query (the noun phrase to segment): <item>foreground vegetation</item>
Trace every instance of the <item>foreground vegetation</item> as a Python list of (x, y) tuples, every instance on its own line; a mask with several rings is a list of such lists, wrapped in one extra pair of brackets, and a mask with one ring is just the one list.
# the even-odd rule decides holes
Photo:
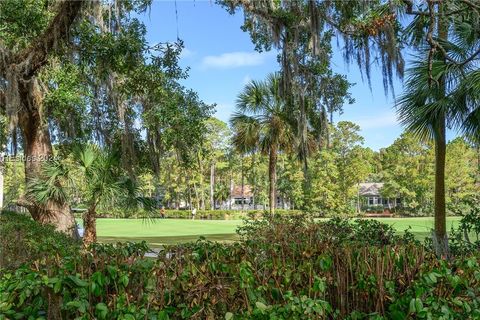
[(392, 227), (373, 220), (350, 221), (338, 219), (315, 222), (304, 217), (249, 221), (238, 232), (241, 241), (228, 244), (200, 240), (194, 243), (164, 247), (157, 259), (145, 258), (148, 247), (144, 244), (93, 245), (87, 250), (81, 248), (78, 243), (24, 216), (5, 214), (1, 216), (1, 232), (11, 236), (2, 238), (1, 247), (2, 253), (0, 287), (0, 314), (6, 318), (97, 319), (331, 319), (473, 319), (479, 318), (480, 300), (478, 243), (473, 243), (472, 247), (460, 246), (460, 242), (452, 241), (452, 251), (456, 255), (449, 261), (438, 261), (428, 245), (421, 245), (410, 232), (398, 236)]
[[(232, 220), (166, 219), (144, 220), (146, 219), (112, 219), (108, 218), (98, 219), (97, 224), (99, 242), (140, 241), (145, 241), (151, 246), (157, 247), (163, 244), (177, 244), (197, 240), (201, 235), (209, 240), (224, 241), (230, 241), (238, 238), (235, 232), (237, 228), (243, 225), (242, 218), (246, 218), (246, 215), (240, 215)], [(433, 227), (433, 217), (420, 217), (418, 218), (376, 218), (375, 220), (385, 224), (391, 225), (398, 234), (408, 229), (418, 239), (422, 241), (429, 236)], [(447, 226), (449, 231), (453, 228), (458, 228), (460, 217), (447, 217)]]

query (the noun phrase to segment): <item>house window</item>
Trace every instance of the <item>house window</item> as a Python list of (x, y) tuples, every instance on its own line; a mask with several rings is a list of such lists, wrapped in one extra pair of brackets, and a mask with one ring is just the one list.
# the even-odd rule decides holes
[(249, 202), (247, 198), (234, 198), (234, 203), (238, 205), (241, 205), (243, 201), (243, 204), (249, 204)]
[(375, 197), (369, 197), (368, 200), (369, 205), (371, 206), (375, 204)]

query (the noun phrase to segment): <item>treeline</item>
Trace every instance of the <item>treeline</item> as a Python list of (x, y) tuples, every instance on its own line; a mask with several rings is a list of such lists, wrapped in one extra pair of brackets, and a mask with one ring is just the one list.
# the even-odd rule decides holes
[[(433, 215), (434, 166), (434, 148), (430, 142), (423, 142), (410, 133), (404, 133), (389, 146), (376, 151), (364, 146), (364, 139), (360, 134), (360, 127), (352, 122), (342, 121), (331, 127), (329, 145), (314, 152), (308, 159), (308, 186), (303, 165), (294, 154), (278, 153), (276, 187), (277, 195), (289, 203), (291, 209), (315, 211), (328, 216), (357, 213), (359, 182), (384, 182), (381, 192), (382, 197), (402, 198), (402, 206), (396, 210), (401, 214), (418, 215)], [(136, 169), (141, 172), (137, 179), (142, 195), (154, 199), (161, 199), (161, 203), (169, 209), (196, 208), (200, 210), (214, 210), (225, 204), (223, 209), (228, 209), (232, 186), (249, 186), (256, 205), (268, 208), (269, 185), (268, 176), (268, 157), (259, 151), (241, 155), (232, 144), (232, 130), (227, 124), (215, 118), (206, 119), (201, 147), (189, 162), (179, 161), (175, 150), (168, 151), (160, 163), (158, 176), (148, 163)], [(446, 190), (447, 208), (450, 214), (461, 214), (472, 205), (472, 200), (480, 194), (480, 149), (461, 136), (447, 143), (446, 178)], [(24, 193), (23, 162), (7, 162), (5, 174), (5, 203), (13, 203)], [(120, 212), (107, 204), (103, 211)], [(81, 206), (83, 201), (77, 197), (74, 205)]]

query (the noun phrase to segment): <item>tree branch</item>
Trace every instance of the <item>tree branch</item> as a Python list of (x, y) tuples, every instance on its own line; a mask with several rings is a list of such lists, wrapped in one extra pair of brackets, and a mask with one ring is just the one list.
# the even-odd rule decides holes
[(461, 0), (461, 2), (474, 9), (479, 10), (480, 10), (480, 5), (474, 3), (468, 0)]
[(402, 0), (404, 4), (405, 4), (407, 8), (406, 9), (406, 13), (410, 15), (419, 15), (426, 16), (430, 15), (426, 12), (418, 11), (413, 10), (413, 4), (414, 6), (413, 0)]
[(11, 51), (6, 47), (1, 39), (0, 40), (0, 77), (3, 77), (4, 79), (7, 70), (7, 66), (9, 63), (9, 62), (11, 55)]
[(5, 110), (6, 108), (6, 98), (4, 90), (0, 90), (0, 110)]
[[(23, 207), (30, 211), (31, 212), (35, 212), (35, 210), (37, 207), (37, 205), (33, 202), (29, 200), (24, 196), (22, 196), (18, 198), (15, 203), (18, 206)], [(38, 219), (38, 215), (36, 214), (37, 215), (33, 217), (34, 219)]]
[(258, 16), (268, 21), (271, 21), (272, 17), (272, 16), (268, 10), (262, 10), (257, 6), (254, 3), (254, 1), (248, 0), (233, 0), (231, 1), (226, 1), (224, 2), (226, 6), (228, 6), (233, 9), (234, 8), (238, 6), (240, 6), (243, 8), (244, 12), (250, 13)]
[(41, 67), (47, 63), (48, 56), (58, 43), (65, 40), (69, 32), (74, 21), (79, 14), (81, 8), (85, 0), (65, 0), (60, 5), (57, 13), (43, 34), (28, 47), (16, 54), (12, 60), (15, 64), (23, 66), (21, 71), (24, 79), (29, 80)]

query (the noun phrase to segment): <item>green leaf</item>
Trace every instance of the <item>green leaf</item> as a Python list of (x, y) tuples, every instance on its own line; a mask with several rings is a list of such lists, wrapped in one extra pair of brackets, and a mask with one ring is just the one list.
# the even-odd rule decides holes
[(74, 283), (74, 284), (80, 287), (84, 287), (88, 286), (88, 283), (85, 281), (75, 276), (70, 275), (66, 278), (70, 280)]
[(421, 300), (422, 299), (416, 298), (412, 298), (409, 305), (409, 313), (413, 313), (412, 314), (421, 312), (423, 308), (423, 304)]
[(121, 284), (125, 287), (128, 285), (129, 281), (128, 275), (125, 274), (121, 276), (119, 280)]
[(170, 318), (166, 310), (163, 310), (158, 313), (158, 320), (169, 320)]
[(230, 312), (227, 312), (225, 315), (225, 320), (229, 320), (233, 319), (234, 314)]
[(268, 308), (264, 303), (257, 301), (255, 305), (256, 305), (257, 308), (263, 311), (267, 309)]
[(104, 303), (98, 303), (95, 308), (96, 310), (96, 314), (99, 318), (100, 319), (105, 319), (108, 313), (108, 308), (106, 304)]

